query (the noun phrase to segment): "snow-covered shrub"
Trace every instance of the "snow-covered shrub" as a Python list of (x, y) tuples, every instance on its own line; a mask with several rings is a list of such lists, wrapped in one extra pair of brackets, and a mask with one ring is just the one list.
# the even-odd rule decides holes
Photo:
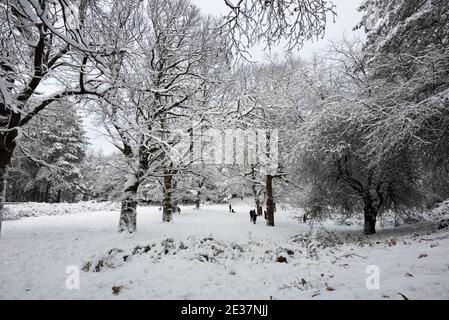
[(88, 201), (90, 202), (68, 203), (27, 203), (9, 204), (5, 206), (4, 220), (17, 220), (21, 218), (30, 217), (47, 216), (58, 215), (73, 214), (93, 212), (104, 211), (115, 211), (119, 209), (119, 203), (113, 202), (100, 202)]

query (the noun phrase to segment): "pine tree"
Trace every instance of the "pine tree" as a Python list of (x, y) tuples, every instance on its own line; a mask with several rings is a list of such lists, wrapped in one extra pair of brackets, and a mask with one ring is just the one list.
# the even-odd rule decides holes
[(83, 176), (80, 168), (86, 156), (87, 139), (86, 134), (82, 126), (82, 120), (73, 106), (65, 102), (57, 114), (53, 109), (49, 109), (33, 119), (23, 130), (20, 152), (13, 159), (14, 181), (22, 181), (21, 185), (15, 186), (15, 197), (19, 193), (25, 195), (32, 189), (31, 197), (21, 197), (25, 200), (43, 201), (47, 202), (54, 201), (59, 202), (63, 200), (74, 201), (84, 188), (82, 182)]

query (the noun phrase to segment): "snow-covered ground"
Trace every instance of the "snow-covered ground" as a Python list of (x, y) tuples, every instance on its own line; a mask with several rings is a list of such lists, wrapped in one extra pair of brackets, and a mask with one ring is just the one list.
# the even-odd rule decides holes
[[(119, 211), (113, 210), (24, 218), (20, 220), (4, 222), (0, 248), (0, 299), (202, 299), (405, 299), (449, 299), (449, 230), (436, 230), (435, 224), (424, 222), (392, 229), (380, 229), (377, 235), (367, 238), (360, 235), (361, 225), (343, 226), (327, 222), (325, 232), (317, 224), (312, 228), (293, 219), (294, 212), (278, 209), (275, 228), (266, 227), (262, 218), (254, 225), (249, 222), (250, 204), (239, 202), (234, 204), (237, 214), (228, 213), (228, 205), (209, 205), (195, 211), (190, 207), (182, 207), (182, 214), (175, 216), (174, 222), (167, 224), (161, 222), (161, 214), (157, 207), (141, 207), (138, 211), (138, 232), (133, 235), (116, 233)], [(79, 289), (67, 289), (66, 282), (73, 284), (79, 267)], [(379, 270), (379, 286), (376, 290), (376, 274)]]

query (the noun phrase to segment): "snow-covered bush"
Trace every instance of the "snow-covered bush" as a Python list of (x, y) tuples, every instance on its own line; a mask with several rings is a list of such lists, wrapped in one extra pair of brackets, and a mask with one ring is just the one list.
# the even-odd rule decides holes
[(119, 203), (113, 202), (100, 202), (88, 201), (90, 202), (68, 203), (59, 203), (55, 204), (43, 203), (31, 203), (10, 204), (6, 205), (4, 215), (4, 220), (16, 220), (27, 217), (49, 216), (56, 215), (76, 214), (81, 213), (104, 211), (114, 211), (119, 210)]

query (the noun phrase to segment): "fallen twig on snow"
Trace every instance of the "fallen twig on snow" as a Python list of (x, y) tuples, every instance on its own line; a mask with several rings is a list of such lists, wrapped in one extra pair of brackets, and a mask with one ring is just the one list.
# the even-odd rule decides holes
[(349, 253), (351, 254), (346, 254), (339, 257), (336, 257), (336, 259), (330, 263), (334, 264), (338, 261), (342, 259), (343, 258), (348, 258), (352, 256), (355, 256), (361, 258), (366, 259), (369, 257), (365, 257), (354, 253)]

